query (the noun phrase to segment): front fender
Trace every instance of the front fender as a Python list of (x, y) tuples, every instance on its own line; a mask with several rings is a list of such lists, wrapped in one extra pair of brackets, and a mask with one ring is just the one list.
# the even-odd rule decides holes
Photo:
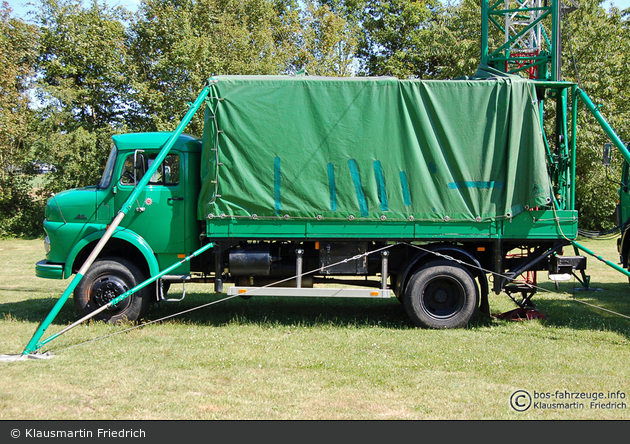
[[(123, 228), (118, 228), (111, 237), (113, 238), (125, 241), (138, 250), (146, 260), (151, 276), (158, 274), (160, 272), (157, 260), (153, 251), (147, 242), (140, 236), (134, 232)], [(74, 263), (77, 257), (84, 248), (91, 243), (97, 241), (103, 237), (105, 230), (101, 230), (90, 234), (77, 242), (69, 254), (65, 263), (63, 279), (71, 277)]]

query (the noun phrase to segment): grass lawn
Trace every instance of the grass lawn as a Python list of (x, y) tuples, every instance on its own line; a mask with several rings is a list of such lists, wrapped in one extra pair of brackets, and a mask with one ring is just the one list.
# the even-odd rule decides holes
[[(576, 280), (560, 283), (558, 292), (543, 272), (538, 274), (539, 285), (544, 288), (533, 299), (546, 318), (529, 321), (506, 321), (479, 315), (467, 329), (439, 331), (414, 328), (398, 300), (355, 300), (255, 297), (248, 299), (237, 298), (161, 322), (118, 334), (126, 327), (95, 323), (80, 326), (43, 347), (55, 353), (53, 359), (0, 363), (0, 420), (38, 420), (276, 419), (630, 419), (630, 286), (625, 276), (589, 256), (588, 265), (593, 291), (583, 291)], [(0, 240), (0, 354), (20, 353), (70, 281), (45, 280), (34, 277), (34, 263), (44, 257), (42, 240)], [(209, 285), (187, 285), (185, 301), (154, 305), (147, 314), (147, 320), (153, 320), (218, 299)], [(599, 241), (582, 240), (583, 244), (614, 263), (618, 259), (615, 240)], [(70, 298), (47, 333), (52, 334), (77, 318)], [(522, 413), (509, 406), (513, 394), (525, 390), (535, 404)], [(516, 307), (505, 294), (490, 296), (493, 315)], [(595, 408), (592, 397), (605, 396), (595, 402), (617, 408)], [(582, 302), (602, 307), (626, 316), (600, 310)], [(525, 398), (512, 398), (519, 405)]]

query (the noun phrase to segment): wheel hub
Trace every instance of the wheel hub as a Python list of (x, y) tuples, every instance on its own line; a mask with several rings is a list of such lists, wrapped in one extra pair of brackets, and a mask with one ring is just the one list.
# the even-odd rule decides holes
[(434, 294), (434, 300), (439, 303), (442, 304), (447, 300), (448, 296), (446, 292), (444, 290), (440, 289)]
[(424, 306), (426, 310), (436, 317), (449, 317), (456, 313), (463, 304), (464, 296), (463, 290), (457, 282), (451, 279), (445, 278), (437, 278), (430, 283), (426, 289)]
[[(92, 290), (93, 299), (97, 306), (101, 307), (107, 304), (127, 291), (129, 290), (122, 280), (114, 277), (104, 277), (95, 283)], [(107, 310), (115, 310), (119, 308), (119, 304), (115, 304)]]

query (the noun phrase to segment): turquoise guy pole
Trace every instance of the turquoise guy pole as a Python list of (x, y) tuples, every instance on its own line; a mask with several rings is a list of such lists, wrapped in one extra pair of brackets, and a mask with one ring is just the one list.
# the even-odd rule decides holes
[(174, 144), (190, 121), (196, 112), (204, 102), (210, 90), (210, 80), (198, 96), (194, 103), (190, 105), (189, 110), (163, 147), (157, 157), (122, 207), (106, 231), (62, 295), (46, 318), (40, 325), (26, 347), (22, 354), (25, 355), (37, 351), (41, 345), (39, 341), (78, 284), (121, 222), (127, 213), (132, 207), (134, 202), (142, 191), (165, 158)]
[(619, 150), (626, 161), (630, 164), (630, 153), (627, 148), (611, 127), (603, 116), (599, 111), (597, 106), (595, 106), (588, 96), (579, 87), (576, 92), (578, 96), (594, 116), (610, 139)]
[(618, 271), (627, 276), (630, 277), (630, 272), (616, 264), (603, 258), (587, 248), (575, 241), (570, 241), (574, 246), (584, 251), (597, 259), (602, 262)]
[(135, 286), (131, 289), (110, 301), (110, 302), (91, 313), (78, 320), (57, 333), (37, 343), (37, 348), (39, 348), (73, 328), (103, 311), (117, 304), (126, 298), (149, 285), (176, 268), (189, 261), (193, 258), (201, 254), (215, 245), (212, 243), (208, 243), (185, 258), (168, 267), (156, 275)]

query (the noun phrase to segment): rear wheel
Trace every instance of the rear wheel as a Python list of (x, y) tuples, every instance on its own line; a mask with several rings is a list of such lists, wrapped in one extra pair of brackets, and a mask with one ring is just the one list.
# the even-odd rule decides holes
[[(81, 316), (85, 316), (98, 309), (142, 282), (144, 278), (143, 273), (132, 263), (123, 259), (113, 258), (97, 259), (88, 270), (77, 286), (74, 292), (75, 307)], [(114, 323), (127, 321), (134, 322), (140, 319), (145, 313), (149, 296), (147, 286), (95, 316), (94, 319)]]
[(417, 326), (421, 327), (441, 329), (446, 328), (458, 328), (466, 326), (474, 316), (478, 308), (479, 295), (477, 286), (471, 273), (463, 267), (455, 263), (447, 261), (436, 261), (422, 267), (412, 275), (403, 296), (405, 309), (410, 317)]

